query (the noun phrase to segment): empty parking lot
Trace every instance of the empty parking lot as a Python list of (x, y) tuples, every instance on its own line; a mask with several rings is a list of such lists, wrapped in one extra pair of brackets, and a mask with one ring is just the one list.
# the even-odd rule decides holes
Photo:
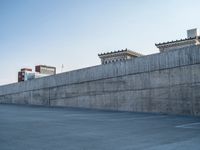
[(186, 150), (190, 149), (195, 150), (199, 150), (200, 144), (200, 118), (198, 117), (163, 115), (143, 113), (115, 112), (68, 108), (54, 108), (30, 106), (10, 105), (0, 105), (0, 150), (77, 150), (155, 150), (178, 150), (176, 149)]

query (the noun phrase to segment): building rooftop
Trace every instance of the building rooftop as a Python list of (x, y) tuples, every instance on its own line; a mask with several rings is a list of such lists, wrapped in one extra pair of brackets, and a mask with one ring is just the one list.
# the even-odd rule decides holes
[(32, 71), (32, 69), (30, 68), (22, 68), (21, 71)]
[(136, 56), (139, 57), (137, 56), (142, 56), (144, 55), (137, 52), (130, 50), (128, 50), (127, 48), (123, 50), (122, 48), (122, 50), (114, 51), (113, 51), (105, 53), (98, 54), (98, 56), (101, 56), (99, 57), (109, 55), (111, 54), (124, 53)]
[(169, 41), (161, 43), (155, 44), (155, 45), (159, 50), (160, 52), (164, 52), (170, 50), (177, 49), (185, 47), (187, 47), (195, 45), (199, 45), (200, 43), (200, 34), (198, 29), (196, 28), (192, 29), (187, 30), (187, 38), (173, 41), (174, 40), (170, 41)]
[(34, 66), (36, 67), (40, 66), (41, 67), (52, 68), (56, 68), (56, 67), (44, 65), (36, 65), (38, 66)]
[(183, 39), (177, 40), (174, 41), (174, 40), (161, 43), (157, 43), (154, 45), (158, 46), (170, 44), (181, 42), (183, 42), (196, 39), (200, 39), (200, 36), (196, 36), (198, 37), (192, 37)]

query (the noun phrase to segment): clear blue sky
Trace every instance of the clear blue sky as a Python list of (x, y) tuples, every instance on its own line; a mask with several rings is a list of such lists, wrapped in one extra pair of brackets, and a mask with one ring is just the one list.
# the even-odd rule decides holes
[(15, 82), (17, 81), (17, 72), (20, 68), (27, 67), (33, 67), (38, 64), (52, 65), (57, 67), (59, 73), (61, 69), (61, 63), (65, 66), (64, 70), (67, 71), (100, 64), (100, 61), (97, 55), (98, 53), (117, 50), (126, 48), (134, 50), (144, 54), (149, 54), (158, 52), (154, 44), (159, 42), (163, 42), (187, 37), (186, 36), (186, 30), (195, 27), (200, 28), (200, 21), (199, 17), (200, 11), (200, 0), (168, 0), (164, 1), (158, 0), (0, 0), (0, 85)]

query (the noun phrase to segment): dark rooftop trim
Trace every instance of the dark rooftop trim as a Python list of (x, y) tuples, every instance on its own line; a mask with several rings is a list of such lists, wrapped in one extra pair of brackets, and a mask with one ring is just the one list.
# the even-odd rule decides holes
[(129, 50), (126, 48), (125, 50), (121, 49), (123, 50), (113, 51), (105, 53), (98, 54), (98, 56), (100, 56), (105, 55), (118, 53), (123, 52), (130, 52), (128, 53), (133, 54), (138, 56), (142, 56), (144, 55), (137, 52), (130, 50)]
[(22, 68), (21, 71), (32, 71), (32, 69), (30, 68)]
[(54, 68), (55, 70), (56, 67), (44, 65), (38, 65), (34, 67), (43, 67), (50, 68)]
[[(158, 46), (166, 44), (170, 44), (184, 41), (187, 41), (192, 40), (197, 38), (195, 37), (193, 38), (187, 38), (174, 41), (170, 41), (161, 43), (155, 44), (155, 46)], [(198, 39), (200, 39), (200, 36), (198, 36)]]

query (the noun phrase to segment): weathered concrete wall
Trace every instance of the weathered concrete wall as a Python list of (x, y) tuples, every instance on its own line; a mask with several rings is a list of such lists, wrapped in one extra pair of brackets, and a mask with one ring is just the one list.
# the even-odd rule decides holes
[(0, 89), (0, 103), (28, 104), (52, 106), (60, 106), (77, 107), (126, 111), (151, 112), (158, 112), (172, 114), (200, 115), (200, 46), (194, 46), (176, 50), (137, 58), (123, 62), (119, 62), (82, 69), (47, 77), (37, 79), (30, 81), (1, 86)]

